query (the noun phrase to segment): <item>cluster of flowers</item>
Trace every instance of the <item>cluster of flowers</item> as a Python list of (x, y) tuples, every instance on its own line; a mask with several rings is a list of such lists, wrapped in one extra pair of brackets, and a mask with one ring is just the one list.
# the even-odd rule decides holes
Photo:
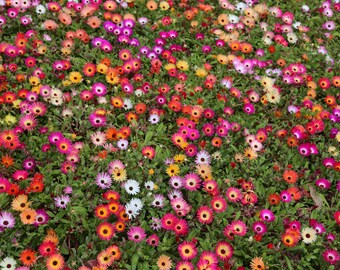
[[(4, 243), (4, 251), (13, 248), (0, 263), (1, 269), (24, 270), (40, 265), (50, 270), (72, 269), (95, 270), (132, 266), (135, 255), (146, 263), (156, 253), (143, 269), (149, 269), (154, 262), (160, 270), (223, 269), (238, 268), (265, 269), (272, 264), (298, 260), (290, 253), (290, 248), (301, 245), (299, 260), (315, 268), (338, 263), (340, 256), (336, 248), (339, 241), (333, 227), (340, 225), (340, 212), (334, 199), (340, 190), (338, 150), (340, 131), (335, 126), (340, 120), (339, 98), (340, 76), (335, 74), (337, 62), (332, 51), (336, 27), (335, 15), (340, 11), (340, 2), (327, 0), (322, 3), (296, 4), (304, 16), (256, 0), (234, 1), (220, 0), (216, 6), (201, 1), (120, 1), (104, 0), (61, 1), (0, 0), (0, 34), (6, 33), (0, 44), (0, 88), (1, 122), (5, 127), (0, 133), (1, 164), (0, 171), (0, 197), (4, 202), (0, 212), (0, 233), (13, 241)], [(80, 210), (94, 231), (82, 236), (83, 225), (74, 220)], [(27, 232), (34, 233), (29, 227), (40, 229), (26, 248), (17, 242)], [(314, 246), (324, 260), (306, 258)], [(74, 234), (79, 240), (74, 248), (65, 244)], [(315, 21), (321, 33), (313, 34), (315, 13), (321, 18)], [(333, 202), (322, 215), (315, 214), (329, 202)], [(266, 251), (284, 252), (285, 260)], [(61, 226), (59, 218), (66, 215), (71, 219)], [(85, 246), (94, 248), (78, 256), (79, 250)], [(239, 239), (248, 239), (251, 249)]]

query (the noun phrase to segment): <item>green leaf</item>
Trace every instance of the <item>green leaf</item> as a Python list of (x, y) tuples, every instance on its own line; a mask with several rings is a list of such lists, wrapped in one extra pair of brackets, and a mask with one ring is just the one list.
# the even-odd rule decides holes
[(136, 253), (132, 256), (131, 265), (131, 270), (136, 270), (138, 265), (139, 257), (140, 256)]

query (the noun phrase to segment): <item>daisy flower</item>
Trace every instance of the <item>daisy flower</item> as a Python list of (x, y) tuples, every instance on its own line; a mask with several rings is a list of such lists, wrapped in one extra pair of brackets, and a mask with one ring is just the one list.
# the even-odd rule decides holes
[(218, 257), (223, 261), (228, 261), (232, 257), (234, 250), (234, 249), (230, 243), (223, 241), (222, 241), (218, 243), (215, 249), (215, 252)]
[(96, 182), (97, 186), (103, 189), (106, 189), (111, 187), (112, 183), (112, 181), (110, 175), (107, 173), (99, 173), (96, 178)]
[(202, 150), (198, 152), (196, 156), (195, 162), (197, 165), (202, 164), (210, 164), (211, 160), (210, 154), (206, 151), (204, 150)]
[(145, 232), (143, 228), (139, 226), (131, 226), (127, 234), (128, 235), (128, 239), (133, 242), (138, 243), (144, 240), (146, 236)]
[(56, 207), (61, 208), (66, 208), (67, 205), (70, 201), (70, 197), (66, 195), (63, 195), (59, 196), (54, 198), (54, 199)]
[(337, 250), (333, 249), (328, 249), (322, 253), (323, 259), (327, 262), (333, 265), (335, 265), (340, 259), (340, 255)]
[(157, 265), (159, 269), (160, 270), (170, 270), (172, 266), (172, 262), (169, 256), (165, 255), (161, 255), (157, 260)]
[(124, 183), (124, 187), (127, 193), (131, 195), (135, 195), (139, 193), (140, 191), (140, 187), (139, 183), (136, 180), (130, 179)]
[(7, 228), (13, 228), (15, 224), (15, 219), (12, 213), (4, 211), (2, 212), (0, 212), (0, 227)]
[(5, 257), (0, 263), (0, 265), (1, 269), (12, 270), (14, 270), (16, 265), (17, 265), (16, 261), (11, 257)]
[(190, 260), (194, 259), (197, 255), (197, 248), (196, 248), (194, 243), (187, 241), (185, 241), (180, 244), (179, 244), (177, 248), (180, 255), (183, 261), (184, 260)]
[(121, 150), (125, 150), (127, 149), (129, 144), (127, 140), (123, 139), (121, 139), (117, 141), (117, 147)]
[(163, 208), (164, 204), (165, 197), (163, 195), (159, 194), (155, 194), (154, 196), (154, 200), (152, 202), (152, 206), (159, 208)]
[(305, 244), (309, 244), (315, 242), (317, 238), (317, 233), (315, 229), (308, 227), (302, 229), (301, 234), (303, 240), (302, 240)]

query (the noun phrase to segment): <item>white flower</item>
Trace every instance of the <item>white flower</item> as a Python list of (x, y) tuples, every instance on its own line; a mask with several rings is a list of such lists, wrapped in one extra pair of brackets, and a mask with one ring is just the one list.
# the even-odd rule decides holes
[(132, 108), (133, 106), (131, 100), (127, 98), (125, 98), (123, 102), (123, 106), (125, 110), (128, 110)]
[(0, 264), (1, 270), (14, 270), (17, 263), (16, 262), (12, 257), (7, 257), (3, 259)]
[(157, 124), (159, 122), (160, 118), (158, 114), (151, 114), (149, 117), (148, 121), (152, 124)]
[(139, 212), (136, 208), (134, 204), (129, 203), (125, 205), (125, 211), (129, 218), (130, 219), (135, 218), (139, 213)]
[(127, 193), (131, 195), (135, 195), (139, 193), (140, 191), (140, 187), (139, 183), (136, 180), (130, 179), (129, 180), (125, 182), (124, 187)]
[(288, 33), (287, 36), (288, 42), (291, 43), (295, 44), (296, 43), (298, 39), (296, 35), (297, 34), (290, 32), (292, 33)]
[(241, 12), (243, 12), (247, 6), (245, 3), (241, 2), (240, 2), (236, 5), (236, 9)]
[(273, 42), (270, 38), (266, 37), (265, 37), (262, 39), (265, 44), (267, 45), (271, 45)]
[(39, 14), (44, 14), (46, 12), (46, 8), (42, 5), (37, 5), (36, 8), (36, 13)]
[(302, 7), (301, 8), (303, 12), (308, 12), (310, 9), (308, 5), (302, 5)]
[(107, 104), (107, 100), (106, 97), (97, 97), (97, 100), (99, 104)]
[(202, 150), (198, 152), (196, 156), (195, 163), (198, 164), (210, 164), (211, 158), (208, 152), (204, 150)]
[(146, 181), (144, 185), (145, 187), (145, 188), (149, 190), (153, 190), (155, 185), (154, 186), (154, 182), (152, 181), (147, 181), (147, 183)]
[(141, 199), (137, 198), (134, 198), (128, 203), (131, 204), (138, 210), (136, 211), (141, 211), (143, 207), (143, 201), (142, 203)]
[(144, 95), (144, 92), (140, 89), (138, 89), (134, 92), (137, 97), (142, 97), (140, 96)]
[(230, 13), (229, 18), (230, 23), (231, 23), (235, 24), (239, 22), (239, 17), (235, 15), (231, 14)]
[(314, 243), (312, 242), (316, 241), (317, 235), (317, 233), (315, 229), (308, 227), (304, 228), (303, 228), (301, 232), (302, 238), (303, 239), (302, 241), (307, 244)]

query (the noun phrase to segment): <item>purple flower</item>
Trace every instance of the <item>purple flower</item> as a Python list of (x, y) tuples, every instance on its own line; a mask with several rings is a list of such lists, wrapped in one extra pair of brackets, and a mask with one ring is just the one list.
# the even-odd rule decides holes
[(331, 187), (331, 183), (328, 179), (322, 178), (317, 180), (316, 181), (316, 185), (321, 188), (324, 189), (329, 189)]
[(286, 190), (285, 190), (280, 193), (280, 197), (282, 202), (290, 202), (292, 199), (292, 197), (290, 193)]
[(245, 110), (243, 111), (249, 115), (254, 113), (255, 112), (255, 108), (253, 104), (251, 103), (246, 103), (244, 106), (243, 110)]
[(1, 227), (6, 228), (13, 228), (15, 224), (15, 219), (12, 213), (4, 211), (0, 213), (0, 229)]
[(34, 225), (37, 226), (41, 225), (46, 224), (48, 223), (49, 217), (47, 213), (44, 209), (40, 209), (36, 210), (37, 215), (35, 220)]
[(110, 175), (107, 173), (99, 173), (96, 178), (96, 182), (97, 186), (103, 189), (106, 189), (111, 187), (112, 181)]
[(138, 243), (144, 240), (146, 236), (146, 234), (143, 228), (138, 226), (134, 226), (130, 228), (127, 234), (130, 241), (135, 241), (133, 242)]
[(311, 152), (310, 148), (309, 143), (303, 143), (305, 144), (301, 144), (298, 148), (299, 153), (304, 156), (308, 156), (312, 153)]
[(271, 210), (267, 209), (262, 209), (264, 210), (261, 210), (259, 215), (261, 219), (262, 220), (266, 222), (273, 222), (275, 220), (275, 216)]
[(61, 208), (66, 208), (67, 205), (70, 201), (70, 197), (66, 195), (63, 195), (59, 196), (54, 198), (54, 199), (56, 207)]

